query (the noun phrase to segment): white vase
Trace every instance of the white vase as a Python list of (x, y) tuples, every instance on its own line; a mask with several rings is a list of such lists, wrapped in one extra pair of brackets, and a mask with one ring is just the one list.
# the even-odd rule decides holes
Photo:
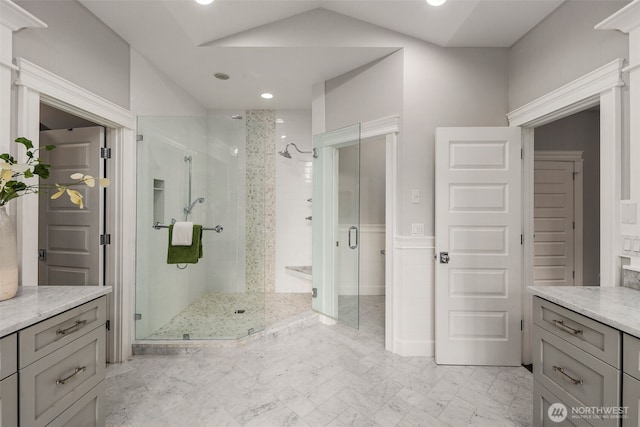
[(18, 271), (17, 248), (15, 230), (12, 222), (6, 211), (5, 206), (0, 206), (0, 302), (15, 297), (18, 290)]

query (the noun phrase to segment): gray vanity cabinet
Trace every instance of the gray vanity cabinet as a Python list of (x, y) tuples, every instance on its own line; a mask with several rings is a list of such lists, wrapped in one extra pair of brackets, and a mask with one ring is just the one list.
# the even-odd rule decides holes
[(562, 403), (567, 412), (566, 425), (619, 426), (619, 418), (598, 418), (587, 416), (573, 416), (571, 408), (604, 407), (619, 407), (621, 402), (621, 335), (620, 331), (542, 299), (534, 298), (533, 317), (534, 325), (533, 334), (534, 352), (533, 356), (534, 396), (534, 426), (559, 425), (549, 419), (548, 408), (552, 403)]
[(622, 393), (623, 397), (623, 401), (622, 406), (627, 408), (627, 416), (622, 423), (622, 427), (638, 427), (640, 420), (639, 412), (640, 394), (640, 339), (624, 333), (623, 342), (623, 389)]
[[(24, 328), (0, 341), (1, 349), (0, 361), (2, 376), (6, 373), (12, 374), (1, 381), (1, 427), (15, 427), (19, 425), (25, 427), (101, 427), (105, 425), (104, 402), (104, 382), (106, 366), (106, 297), (103, 296)], [(13, 366), (5, 369), (5, 360)]]
[(0, 339), (0, 427), (14, 427), (18, 425), (18, 400), (17, 396), (18, 388), (17, 359), (17, 334), (12, 334)]

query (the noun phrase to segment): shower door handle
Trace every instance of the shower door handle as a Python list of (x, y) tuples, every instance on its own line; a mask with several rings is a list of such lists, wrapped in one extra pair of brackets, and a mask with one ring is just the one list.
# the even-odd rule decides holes
[[(356, 249), (358, 246), (359, 235), (359, 231), (357, 227), (355, 226), (351, 226), (348, 231), (348, 244), (350, 249)], [(352, 244), (352, 231), (355, 231), (355, 244)]]

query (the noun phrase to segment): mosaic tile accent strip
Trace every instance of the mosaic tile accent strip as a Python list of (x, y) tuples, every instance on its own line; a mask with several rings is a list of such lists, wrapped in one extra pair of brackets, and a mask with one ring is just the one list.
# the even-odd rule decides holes
[(638, 290), (640, 290), (640, 272), (635, 271), (627, 269), (623, 269), (623, 286), (626, 287)]
[(275, 110), (250, 110), (246, 112), (247, 167), (246, 258), (247, 288), (248, 292), (275, 292), (275, 131)]

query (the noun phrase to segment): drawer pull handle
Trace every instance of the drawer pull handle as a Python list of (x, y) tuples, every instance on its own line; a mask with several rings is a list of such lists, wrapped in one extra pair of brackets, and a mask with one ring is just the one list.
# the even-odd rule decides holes
[(579, 385), (583, 384), (583, 381), (579, 379), (575, 379), (566, 373), (563, 368), (555, 366), (553, 366), (553, 370), (561, 375), (561, 376), (569, 381), (575, 385)]
[(86, 325), (87, 321), (88, 320), (77, 320), (74, 325), (71, 326), (65, 329), (58, 329), (55, 334), (64, 335), (77, 331)]
[(65, 378), (56, 380), (56, 385), (63, 385), (72, 379), (79, 374), (85, 371), (86, 367), (82, 366), (84, 367), (79, 367), (75, 368), (74, 372)]
[(573, 335), (578, 335), (583, 333), (584, 332), (580, 329), (575, 329), (565, 325), (563, 320), (553, 320), (554, 325), (558, 328)]

